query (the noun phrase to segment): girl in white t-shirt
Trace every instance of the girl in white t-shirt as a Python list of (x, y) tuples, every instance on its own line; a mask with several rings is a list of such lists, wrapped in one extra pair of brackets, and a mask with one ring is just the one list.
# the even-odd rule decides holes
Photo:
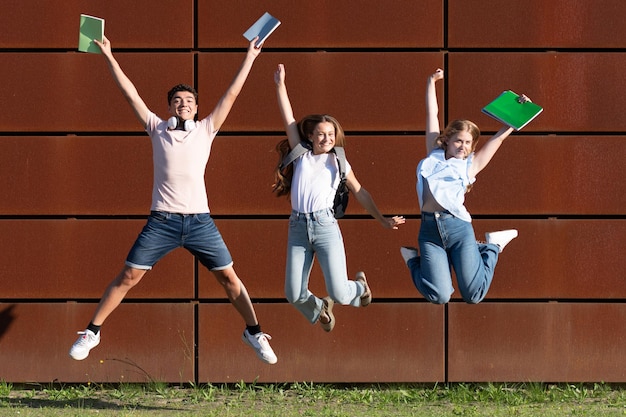
[[(296, 123), (286, 89), (284, 67), (281, 63), (275, 73), (275, 77), (279, 107), (288, 138), (277, 147), (282, 157), (301, 142), (309, 142), (310, 150), (293, 162), (286, 173), (277, 168), (274, 189), (278, 196), (291, 194), (292, 213), (289, 222), (285, 291), (287, 300), (292, 304), (312, 323), (318, 322), (325, 331), (330, 332), (336, 324), (332, 311), (334, 302), (355, 307), (370, 305), (372, 294), (363, 272), (358, 272), (354, 281), (348, 279), (345, 252), (342, 236), (332, 208), (335, 193), (339, 184), (339, 173), (337, 161), (332, 149), (336, 146), (343, 147), (345, 138), (342, 128), (333, 117), (326, 115), (310, 115)], [(386, 228), (395, 229), (406, 220), (400, 216), (386, 218), (381, 214), (367, 190), (360, 185), (349, 165), (346, 161), (346, 173), (348, 189), (361, 205)], [(315, 255), (319, 260), (329, 297), (319, 298), (308, 289), (308, 282)]]

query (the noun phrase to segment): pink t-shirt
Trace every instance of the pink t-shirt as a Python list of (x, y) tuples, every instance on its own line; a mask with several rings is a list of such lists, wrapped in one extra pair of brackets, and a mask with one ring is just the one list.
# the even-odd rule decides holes
[(146, 130), (152, 140), (154, 174), (151, 210), (185, 214), (208, 213), (209, 209), (205, 183), (205, 170), (209, 158), (211, 146), (217, 133), (214, 129), (211, 115), (196, 123), (196, 128), (190, 132), (179, 130), (167, 130), (167, 123), (151, 112), (147, 121)]

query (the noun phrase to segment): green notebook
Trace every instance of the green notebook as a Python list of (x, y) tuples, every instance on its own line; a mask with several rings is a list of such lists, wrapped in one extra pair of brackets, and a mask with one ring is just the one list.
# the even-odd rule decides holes
[(103, 41), (104, 33), (104, 19), (88, 15), (82, 14), (80, 16), (80, 24), (79, 35), (78, 50), (82, 52), (97, 53), (101, 53), (100, 48), (92, 41), (95, 39), (101, 42)]
[(512, 91), (506, 90), (490, 103), (483, 108), (482, 112), (495, 119), (515, 129), (516, 131), (521, 129), (525, 126), (543, 111), (542, 107), (530, 101), (522, 102), (519, 101), (520, 96)]

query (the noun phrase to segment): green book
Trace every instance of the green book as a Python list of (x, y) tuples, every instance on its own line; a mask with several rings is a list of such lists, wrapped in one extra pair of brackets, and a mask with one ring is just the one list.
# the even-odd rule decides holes
[(97, 53), (101, 53), (100, 48), (93, 41), (94, 39), (102, 42), (104, 35), (104, 19), (88, 15), (82, 14), (80, 16), (80, 26), (79, 33), (78, 50), (82, 52)]
[(542, 112), (543, 108), (533, 102), (527, 101), (520, 101), (520, 96), (512, 91), (506, 90), (490, 103), (483, 108), (482, 112), (495, 119), (513, 128), (517, 131), (521, 129), (525, 126)]

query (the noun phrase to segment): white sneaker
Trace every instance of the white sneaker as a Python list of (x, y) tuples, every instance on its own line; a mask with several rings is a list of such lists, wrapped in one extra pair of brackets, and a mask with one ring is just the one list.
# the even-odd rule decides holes
[(418, 252), (416, 248), (408, 247), (401, 247), (400, 250), (402, 256), (406, 264), (407, 263), (408, 265), (408, 261), (411, 259), (418, 257)]
[(81, 335), (76, 341), (71, 348), (69, 352), (70, 357), (76, 360), (83, 360), (88, 356), (91, 349), (96, 347), (100, 342), (100, 331), (96, 335), (90, 330), (86, 330), (82, 332), (78, 332), (79, 335)]
[(242, 340), (248, 345), (255, 350), (258, 357), (264, 362), (269, 364), (273, 364), (277, 363), (277, 358), (270, 345), (268, 339), (271, 339), (271, 335), (261, 332), (254, 335), (250, 334), (246, 328), (242, 336)]
[(505, 246), (512, 240), (518, 236), (518, 231), (514, 229), (510, 229), (501, 231), (486, 233), (485, 236), (487, 243), (494, 244), (498, 246), (501, 253)]

